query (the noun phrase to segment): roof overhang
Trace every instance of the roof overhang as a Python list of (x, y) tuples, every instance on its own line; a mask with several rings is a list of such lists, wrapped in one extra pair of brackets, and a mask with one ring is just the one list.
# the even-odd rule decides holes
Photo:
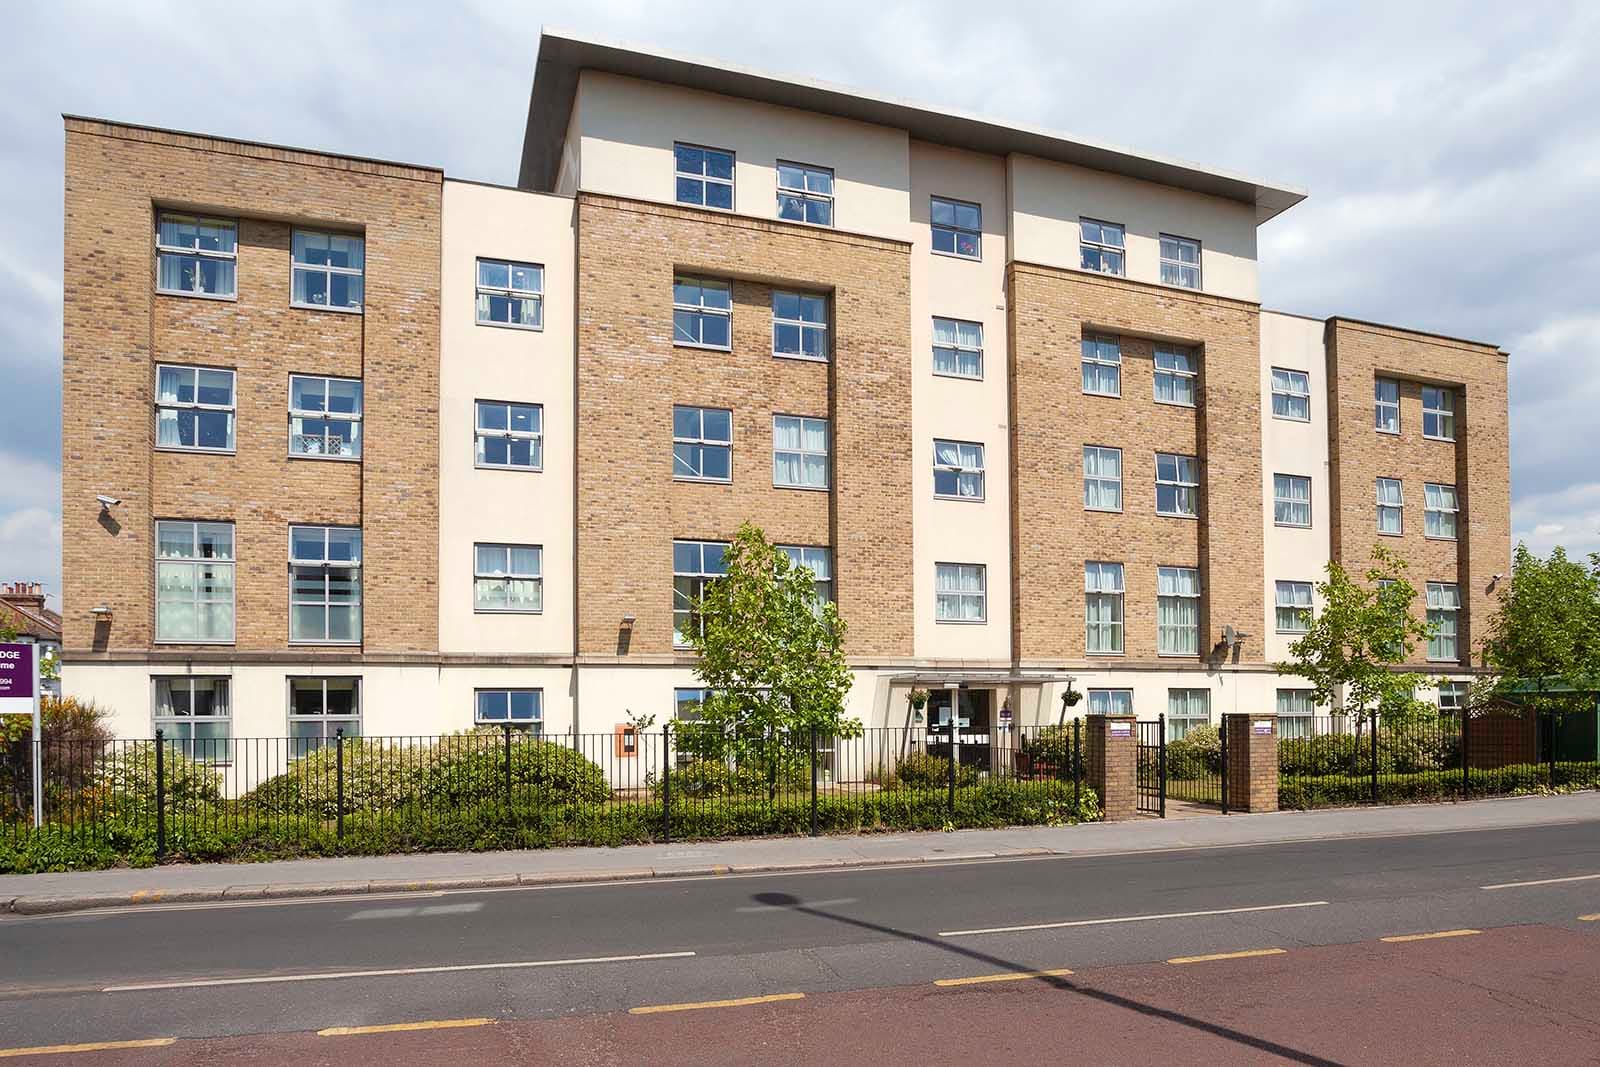
[(815, 81), (790, 78), (546, 29), (540, 36), (518, 182), (523, 189), (552, 192), (581, 70), (592, 70), (705, 91), (905, 130), (913, 139), (1002, 156), (1016, 153), (1067, 163), (1253, 205), (1258, 226), (1301, 201), (1308, 195), (1303, 188), (1264, 182), (1238, 174), (1086, 140), (1043, 129), (1014, 125)]
[(1069, 673), (1048, 671), (1032, 672), (930, 670), (891, 675), (888, 681), (893, 685), (910, 685), (919, 687), (946, 688), (983, 687), (1001, 685), (1039, 685), (1075, 681), (1075, 676)]

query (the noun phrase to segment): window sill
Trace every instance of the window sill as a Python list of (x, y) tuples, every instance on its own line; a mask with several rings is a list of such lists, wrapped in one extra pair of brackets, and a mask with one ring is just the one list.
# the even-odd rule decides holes
[(291, 460), (329, 461), (338, 463), (357, 464), (362, 463), (362, 456), (343, 456), (327, 454), (303, 453), (297, 453), (290, 451), (286, 457)]
[(1185, 402), (1169, 400), (1163, 400), (1155, 397), (1153, 401), (1156, 405), (1163, 406), (1172, 406), (1194, 410), (1198, 407), (1194, 402)]
[(1082, 395), (1090, 397), (1097, 397), (1109, 399), (1122, 399), (1121, 393), (1107, 393), (1095, 391), (1083, 390)]
[(674, 339), (672, 343), (674, 348), (682, 348), (722, 352), (732, 352), (732, 345), (725, 346), (711, 345)]
[(1379, 530), (1376, 534), (1381, 537), (1400, 538), (1404, 537), (1404, 531), (1390, 532)]
[(1382, 435), (1397, 437), (1401, 436), (1401, 431), (1398, 429), (1390, 430), (1379, 427), (1375, 427), (1375, 432)]
[(346, 307), (301, 303), (291, 301), (290, 307), (294, 309), (317, 311), (359, 316), (364, 314), (364, 306), (358, 307)]
[(986, 618), (974, 620), (956, 619), (941, 619), (935, 618), (935, 625), (975, 626), (988, 624)]
[(1093, 268), (1082, 266), (1081, 262), (1078, 271), (1096, 276), (1124, 279), (1127, 277), (1126, 272), (1121, 272), (1105, 270), (1098, 270)]
[(1455, 437), (1442, 437), (1433, 435), (1423, 434), (1423, 440), (1432, 441), (1442, 443), (1456, 443)]
[(1459, 537), (1449, 537), (1437, 535), (1425, 535), (1425, 540), (1449, 543), (1459, 543)]
[(1309, 417), (1303, 418), (1273, 414), (1272, 417), (1275, 421), (1283, 421), (1302, 424), (1309, 424), (1313, 421)]
[(933, 370), (932, 375), (936, 377), (967, 381), (983, 382), (984, 378), (982, 374), (974, 375), (967, 375), (956, 373)]
[(1167, 512), (1157, 511), (1157, 516), (1161, 518), (1171, 518), (1190, 521), (1198, 521), (1198, 514), (1180, 513)]
[(936, 492), (933, 499), (953, 502), (982, 503), (986, 500), (986, 496), (965, 496), (945, 494), (941, 494)]
[(815, 357), (792, 353), (782, 353), (774, 351), (772, 356), (776, 359), (783, 359), (787, 360), (826, 365), (830, 362), (830, 357)]
[(237, 448), (209, 448), (163, 445), (156, 445), (153, 450), (157, 452), (194, 454), (217, 455), (237, 455)]
[(1083, 510), (1088, 513), (1107, 514), (1123, 514), (1125, 509), (1119, 508), (1098, 508), (1085, 506)]
[(477, 319), (475, 325), (515, 330), (527, 332), (543, 332), (544, 327), (542, 323), (538, 325), (528, 325)]
[(1191, 286), (1157, 280), (1154, 284), (1168, 289), (1186, 292), (1200, 293), (1204, 293), (1203, 284)]
[[(237, 643), (235, 639), (219, 640), (162, 638), (158, 637), (153, 640), (152, 644), (167, 646), (196, 646), (219, 647), (232, 647)], [(185, 562), (195, 562), (193, 561), (181, 561)]]
[(501, 464), (491, 464), (475, 463), (473, 469), (491, 471), (505, 471), (523, 473), (543, 473), (542, 465), (535, 467)]
[(1114, 658), (1126, 658), (1125, 651), (1106, 652), (1096, 651), (1087, 651), (1083, 654), (1087, 657)]
[(238, 302), (237, 292), (231, 295), (215, 294), (178, 290), (163, 289), (158, 287), (155, 291), (157, 295), (225, 302)]
[(932, 255), (955, 259), (967, 262), (982, 262), (981, 252), (978, 256), (968, 256), (953, 252), (947, 252), (929, 248)]
[(362, 643), (360, 640), (344, 641), (301, 639), (290, 638), (288, 642), (289, 647), (341, 647), (345, 648), (360, 647)]
[(829, 493), (832, 491), (831, 486), (819, 486), (789, 485), (773, 482), (773, 489), (794, 490), (806, 492), (825, 493)]
[(1296, 637), (1301, 637), (1306, 635), (1309, 631), (1304, 630), (1298, 631), (1291, 631), (1277, 630), (1274, 632), (1278, 635)]
[(703, 477), (681, 476), (674, 475), (672, 480), (679, 483), (694, 484), (723, 485), (731, 485), (733, 480), (729, 478), (724, 479)]
[(1313, 530), (1312, 524), (1285, 523), (1274, 521), (1275, 528)]
[(1177, 652), (1162, 652), (1158, 651), (1156, 656), (1160, 659), (1198, 659), (1199, 655), (1198, 651)]
[(544, 614), (542, 609), (514, 609), (486, 608), (474, 606), (474, 614), (483, 615), (523, 615), (536, 616)]

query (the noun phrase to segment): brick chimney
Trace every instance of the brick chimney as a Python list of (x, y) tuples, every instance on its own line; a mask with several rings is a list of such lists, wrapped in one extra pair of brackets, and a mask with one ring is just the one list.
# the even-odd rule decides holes
[(40, 612), (44, 609), (45, 599), (42, 587), (38, 582), (19, 581), (0, 584), (0, 600), (34, 612)]

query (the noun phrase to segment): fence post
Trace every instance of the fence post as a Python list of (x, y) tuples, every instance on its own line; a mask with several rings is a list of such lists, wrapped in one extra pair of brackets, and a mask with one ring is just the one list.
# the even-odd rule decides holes
[(164, 856), (166, 843), (165, 805), (164, 731), (160, 729), (156, 729), (155, 773), (156, 801), (156, 857)]
[(1557, 722), (1556, 713), (1552, 710), (1546, 710), (1545, 714), (1548, 724), (1547, 734), (1548, 778), (1548, 786), (1553, 791), (1555, 787), (1556, 765), (1556, 726)]
[(1072, 752), (1074, 797), (1074, 820), (1081, 818), (1081, 790), (1082, 768), (1081, 733), (1082, 722), (1081, 718), (1074, 718), (1073, 723), (1073, 748)]
[(947, 803), (949, 819), (953, 825), (955, 815), (957, 772), (957, 764), (959, 756), (958, 741), (959, 700), (952, 700), (953, 704), (950, 721), (950, 742), (947, 782)]
[(1379, 753), (1377, 720), (1375, 716), (1371, 721), (1370, 740), (1371, 767), (1370, 772), (1370, 785), (1371, 801), (1375, 806), (1379, 801), (1379, 780), (1378, 765)]
[(1158, 741), (1159, 745), (1158, 760), (1159, 812), (1159, 818), (1165, 818), (1166, 812), (1166, 803), (1167, 781), (1165, 713), (1158, 714)]
[(344, 754), (343, 750), (344, 730), (341, 728), (336, 731), (336, 839), (341, 841), (343, 837), (344, 821), (345, 794), (344, 781)]
[(810, 793), (810, 830), (811, 836), (817, 836), (819, 832), (818, 825), (818, 764), (817, 729), (814, 723), (810, 729), (810, 770), (811, 774)]
[(1469, 734), (1470, 712), (1464, 705), (1461, 710), (1460, 735), (1460, 744), (1462, 768), (1462, 778), (1461, 787), (1463, 800), (1470, 799), (1469, 748)]
[(670, 843), (671, 837), (670, 829), (671, 821), (671, 772), (670, 749), (670, 723), (663, 723), (662, 736), (663, 740), (662, 749), (662, 839), (664, 843)]
[(1229, 752), (1227, 720), (1224, 714), (1219, 733), (1220, 745), (1220, 793), (1221, 811), (1223, 815), (1228, 815), (1230, 810), (1229, 783)]
[(503, 772), (503, 789), (504, 801), (507, 811), (510, 811), (512, 800), (512, 774), (511, 727), (510, 722), (502, 723), (503, 735), (504, 761)]

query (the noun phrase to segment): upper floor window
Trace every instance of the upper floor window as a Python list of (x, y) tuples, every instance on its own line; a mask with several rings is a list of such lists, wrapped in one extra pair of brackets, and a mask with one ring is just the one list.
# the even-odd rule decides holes
[(1122, 225), (1080, 217), (1080, 261), (1082, 269), (1097, 272), (1120, 276), (1124, 274), (1125, 233)]
[(231, 370), (160, 364), (157, 368), (156, 442), (157, 448), (207, 451), (233, 451), (235, 447), (235, 372)]
[(1458, 498), (1455, 485), (1425, 483), (1425, 537), (1453, 540), (1457, 539)]
[(1430, 628), (1427, 656), (1430, 660), (1456, 661), (1459, 657), (1458, 640), (1459, 615), (1461, 603), (1458, 585), (1454, 583), (1428, 582), (1426, 586), (1426, 606), (1427, 622)]
[(829, 485), (829, 463), (828, 420), (808, 417), (776, 415), (773, 421), (773, 474), (775, 486), (799, 488), (826, 489)]
[(933, 372), (938, 375), (978, 379), (983, 378), (983, 339), (982, 324), (975, 322), (935, 317), (933, 321)]
[(361, 733), (360, 677), (301, 677), (290, 679), (289, 728), (293, 747), (292, 758), (302, 757), (335, 740), (338, 736), (359, 737)]
[(1194, 407), (1197, 374), (1194, 358), (1189, 351), (1157, 347), (1154, 351), (1154, 397), (1157, 402)]
[(674, 344), (724, 349), (731, 349), (731, 287), (725, 282), (680, 278), (674, 278), (673, 293)]
[(774, 355), (826, 362), (829, 357), (827, 300), (824, 296), (778, 291), (772, 293)]
[(477, 262), (476, 319), (479, 324), (509, 326), (535, 330), (542, 329), (543, 265), (479, 258)]
[(1165, 284), (1194, 289), (1201, 289), (1201, 242), (1187, 238), (1163, 234), (1159, 238), (1160, 264), (1160, 279)]
[(1087, 394), (1115, 397), (1120, 397), (1120, 369), (1121, 365), (1120, 342), (1116, 337), (1104, 335), (1084, 335), (1081, 340), (1081, 350), (1083, 391)]
[(1438, 440), (1451, 441), (1455, 440), (1454, 427), (1454, 392), (1449, 389), (1425, 386), (1422, 389), (1423, 426), (1424, 437)]
[(1392, 478), (1378, 477), (1376, 483), (1377, 533), (1387, 535), (1398, 536), (1403, 533), (1403, 488), (1401, 480)]
[(934, 196), (930, 200), (932, 247), (935, 252), (971, 259), (981, 259), (981, 207), (977, 204)]
[(678, 480), (731, 481), (731, 410), (675, 405), (673, 409), (673, 477)]
[(363, 389), (360, 380), (290, 375), (289, 450), (291, 455), (359, 459), (362, 453), (361, 428)]
[(1088, 561), (1085, 565), (1086, 652), (1090, 654), (1121, 654), (1124, 650), (1124, 569), (1122, 563)]
[(207, 643), (231, 643), (234, 639), (235, 552), (233, 523), (166, 521), (156, 522), (156, 641)]
[(362, 310), (364, 294), (364, 238), (357, 236), (296, 230), (293, 235), (293, 271), (291, 303), (296, 306), (357, 312)]
[(1274, 367), (1271, 371), (1271, 397), (1273, 417), (1293, 421), (1310, 421), (1310, 401), (1309, 378), (1307, 372)]
[(692, 637), (703, 633), (703, 623), (696, 610), (708, 583), (727, 573), (725, 558), (727, 543), (674, 540), (673, 545), (673, 638), (675, 647), (689, 646)]
[(158, 291), (165, 293), (222, 298), (236, 298), (237, 225), (234, 221), (199, 217), (163, 212), (158, 216), (157, 237)]
[(1088, 693), (1088, 714), (1128, 716), (1133, 715), (1133, 691), (1129, 689), (1090, 689)]
[(208, 763), (224, 763), (231, 760), (231, 717), (228, 677), (159, 676), (155, 680), (154, 728), (162, 732), (164, 742), (190, 759)]
[(1380, 432), (1398, 434), (1400, 429), (1399, 383), (1391, 379), (1377, 378), (1375, 382), (1375, 427)]
[(1117, 448), (1094, 446), (1085, 446), (1083, 450), (1084, 505), (1087, 510), (1116, 512), (1122, 510), (1122, 451)]
[(934, 444), (934, 491), (936, 496), (957, 499), (981, 501), (985, 495), (985, 472), (984, 445), (977, 443), (935, 439)]
[(1157, 453), (1156, 458), (1156, 510), (1159, 515), (1182, 517), (1198, 517), (1198, 480), (1197, 465), (1195, 457)]
[(786, 554), (794, 567), (804, 567), (810, 570), (813, 576), (814, 594), (819, 604), (830, 602), (834, 600), (830, 550), (823, 547), (788, 545), (777, 545), (778, 549)]
[(1181, 567), (1158, 567), (1157, 652), (1162, 655), (1198, 655), (1200, 588), (1198, 569)]
[(481, 401), (475, 401), (475, 465), (481, 467), (508, 468), (537, 471), (542, 469), (542, 405)]
[(1275, 586), (1275, 629), (1281, 633), (1304, 633), (1308, 631), (1313, 608), (1313, 587), (1311, 582), (1289, 581), (1276, 581)]
[(474, 609), (479, 612), (537, 613), (542, 611), (542, 545), (474, 544)]
[(777, 206), (779, 219), (825, 226), (833, 226), (834, 192), (834, 175), (831, 169), (778, 161), (777, 165), (778, 179)]
[(516, 729), (525, 731), (535, 737), (542, 736), (543, 716), (543, 691), (539, 689), (481, 689), (475, 691), (474, 722), (478, 725), (509, 725)]
[(1274, 473), (1274, 523), (1279, 526), (1308, 527), (1312, 526), (1311, 497), (1311, 481), (1309, 477)]
[(986, 566), (981, 564), (936, 563), (936, 622), (963, 622), (980, 623), (986, 621)]
[(290, 526), (290, 642), (359, 644), (361, 634), (361, 531), (358, 527)]
[(674, 145), (675, 167), (675, 202), (732, 211), (734, 199), (734, 153), (722, 150), (679, 143)]

